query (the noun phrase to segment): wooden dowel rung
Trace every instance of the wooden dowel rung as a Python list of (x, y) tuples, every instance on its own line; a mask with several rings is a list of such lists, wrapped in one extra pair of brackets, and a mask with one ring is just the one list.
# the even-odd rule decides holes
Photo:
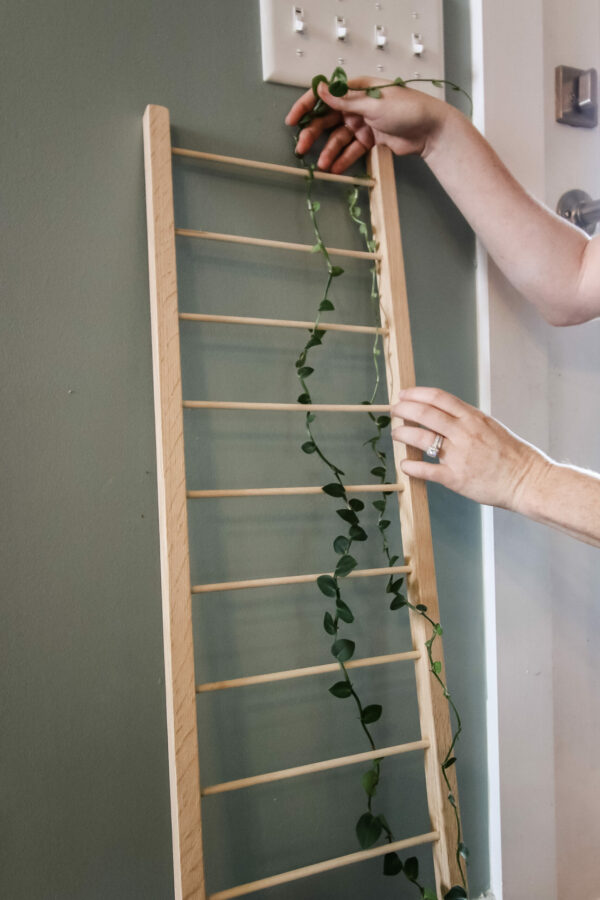
[[(237, 166), (251, 168), (297, 176), (307, 177), (307, 170), (301, 168), (234, 157), (173, 147), (172, 151), (173, 155), (223, 163)], [(314, 179), (336, 182), (344, 184), (354, 184), (366, 187), (373, 187), (375, 182), (372, 178), (347, 176), (318, 171), (314, 171)]]
[[(323, 494), (322, 486), (307, 486), (305, 487), (287, 487), (269, 488), (235, 489), (191, 490), (187, 492), (188, 499), (248, 497), (267, 496), (312, 495)], [(398, 493), (404, 491), (404, 485), (398, 483), (388, 484), (346, 485), (346, 493), (375, 493), (394, 492)]]
[(190, 409), (213, 409), (259, 411), (324, 412), (382, 413), (389, 414), (391, 408), (389, 404), (313, 404), (291, 403), (256, 402), (218, 401), (183, 401), (183, 407)]
[(278, 875), (265, 878), (211, 894), (207, 900), (227, 900), (259, 891), (271, 887), (287, 883), (363, 861), (390, 853), (429, 843), (436, 843), (439, 839), (439, 832), (434, 831), (409, 838), (389, 843), (368, 850), (360, 851), (285, 872)]
[[(222, 591), (268, 587), (315, 582), (321, 574), (334, 574), (326, 573), (307, 574), (225, 582), (191, 586), (191, 594), (198, 594)], [(353, 570), (346, 578), (358, 578), (405, 573), (409, 573), (412, 568), (408, 565)]]
[[(260, 246), (269, 248), (314, 253), (313, 245), (236, 235), (183, 228), (175, 228), (175, 234), (179, 236), (195, 238), (247, 245)], [(331, 255), (367, 260), (380, 260), (380, 254), (371, 252), (339, 248), (328, 248), (327, 252)]]
[[(249, 676), (217, 682), (205, 683), (196, 686), (196, 694), (205, 693), (214, 691), (260, 684), (267, 684), (302, 677), (339, 672), (339, 663), (327, 663), (319, 665), (253, 676)], [(361, 668), (404, 661), (416, 660), (421, 658), (421, 653), (418, 649), (392, 654), (388, 654), (379, 656), (348, 661), (344, 664), (346, 669)]]
[(291, 768), (213, 785), (201, 790), (203, 796), (213, 795), (309, 774), (320, 772), (360, 763), (374, 759), (384, 758), (428, 748), (431, 744), (426, 739), (378, 749)]
[[(180, 313), (179, 318), (185, 321), (193, 321), (210, 323), (233, 324), (272, 327), (280, 327), (297, 328), (311, 330), (315, 327), (314, 321), (306, 321), (225, 315), (210, 314)], [(381, 327), (319, 322), (317, 329), (353, 333), (378, 334), (387, 335), (387, 329)]]

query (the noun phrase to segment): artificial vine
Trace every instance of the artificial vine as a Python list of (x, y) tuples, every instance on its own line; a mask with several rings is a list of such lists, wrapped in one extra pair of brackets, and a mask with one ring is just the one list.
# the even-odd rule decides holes
[[(338, 699), (352, 699), (358, 712), (360, 725), (372, 750), (377, 749), (370, 727), (382, 717), (382, 706), (376, 703), (364, 704), (349, 676), (346, 664), (355, 653), (355, 641), (340, 635), (340, 628), (354, 623), (354, 614), (343, 598), (343, 581), (359, 564), (350, 552), (353, 544), (366, 541), (369, 536), (359, 521), (366, 504), (355, 498), (349, 499), (343, 479), (345, 474), (325, 453), (315, 437), (312, 426), (316, 417), (315, 412), (307, 411), (305, 421), (307, 439), (302, 445), (303, 452), (317, 455), (332, 474), (334, 480), (323, 486), (323, 492), (343, 503), (335, 512), (347, 526), (347, 533), (336, 536), (332, 544), (337, 558), (333, 575), (321, 575), (317, 580), (318, 590), (334, 604), (324, 612), (323, 628), (332, 639), (331, 652), (339, 664), (342, 678), (328, 689)], [(454, 811), (457, 829), (456, 858), (463, 886), (454, 886), (444, 895), (444, 900), (460, 900), (467, 897), (465, 876), (462, 861), (467, 859), (468, 851), (463, 842), (459, 815), (447, 772), (456, 763), (455, 748), (462, 729), (460, 716), (441, 674), (442, 664), (433, 657), (433, 647), (443, 628), (429, 616), (426, 605), (411, 603), (402, 592), (403, 577), (397, 578), (391, 574), (386, 585), (386, 593), (391, 594), (390, 609), (395, 611), (407, 607), (425, 619), (431, 627), (431, 637), (425, 642), (430, 669), (451, 709), (456, 721), (450, 746), (441, 764), (448, 800)], [(312, 397), (307, 381), (314, 374), (314, 368), (307, 364), (310, 350), (322, 345), (326, 330), (319, 327), (322, 313), (335, 310), (330, 291), (334, 280), (345, 273), (341, 267), (333, 265), (320, 231), (317, 216), (321, 205), (313, 197), (315, 165), (307, 166), (306, 201), (315, 237), (314, 252), (321, 254), (327, 267), (327, 281), (309, 337), (295, 363), (302, 391), (297, 399), (300, 404), (312, 404)], [(384, 490), (387, 481), (387, 456), (379, 445), (390, 422), (390, 416), (376, 416), (366, 410), (375, 427), (375, 434), (364, 443), (371, 448), (376, 463), (370, 471), (382, 484), (381, 497), (371, 503), (378, 513), (377, 526), (386, 563), (391, 569), (400, 557), (391, 551), (386, 532), (391, 523), (386, 517), (387, 501), (392, 492)], [(381, 778), (382, 758), (375, 758), (361, 779), (368, 806), (356, 824), (357, 839), (364, 850), (372, 846), (383, 836), (391, 844), (396, 840), (385, 816), (373, 812), (374, 798)], [(415, 856), (402, 861), (396, 852), (389, 852), (383, 857), (383, 875), (392, 876), (402, 873), (418, 890), (423, 900), (438, 900), (436, 893), (419, 882), (419, 863)], [(338, 66), (330, 79), (318, 74), (312, 82), (316, 105), (299, 122), (300, 130), (316, 116), (323, 115), (330, 109), (317, 94), (318, 83), (325, 81), (334, 96), (343, 96), (348, 90), (346, 73)], [(348, 195), (348, 212), (370, 253), (378, 249), (358, 204), (359, 190), (356, 186)], [(379, 98), (384, 87), (403, 86), (414, 81), (429, 81), (438, 87), (445, 84), (471, 98), (462, 88), (449, 81), (416, 78), (407, 80), (396, 78), (391, 84), (361, 89), (369, 96)], [(373, 403), (380, 384), (381, 337), (377, 331), (372, 349), (375, 378), (371, 397), (363, 402), (367, 407)], [(370, 296), (375, 323), (379, 326), (379, 296), (377, 278), (377, 265), (371, 266), (371, 285)]]

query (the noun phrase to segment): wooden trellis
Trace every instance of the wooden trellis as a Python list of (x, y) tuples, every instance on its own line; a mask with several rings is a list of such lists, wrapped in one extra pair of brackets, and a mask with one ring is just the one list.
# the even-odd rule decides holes
[[(321, 486), (207, 490), (186, 488), (182, 419), (184, 408), (250, 409), (281, 411), (337, 411), (365, 413), (364, 404), (251, 403), (182, 399), (179, 333), (179, 320), (309, 329), (313, 322), (178, 312), (175, 235), (311, 252), (308, 245), (175, 228), (171, 160), (176, 155), (306, 177), (302, 169), (172, 147), (168, 109), (149, 105), (144, 113), (144, 133), (161, 557), (161, 570), (175, 889), (176, 900), (206, 900), (201, 823), (201, 797), (408, 752), (423, 751), (431, 831), (423, 834), (271, 876), (209, 895), (208, 900), (226, 900), (391, 852), (431, 843), (439, 897), (461, 880), (456, 857), (457, 835), (455, 815), (447, 799), (440, 765), (452, 740), (448, 704), (430, 672), (425, 643), (429, 636), (424, 618), (410, 611), (412, 650), (346, 662), (348, 669), (409, 661), (414, 662), (421, 734), (417, 741), (213, 785), (202, 785), (198, 755), (196, 697), (200, 693), (339, 671), (335, 663), (201, 684), (195, 682), (191, 607), (193, 594), (317, 581), (318, 573), (198, 585), (191, 584), (187, 518), (187, 500), (212, 497), (320, 494)], [(400, 390), (415, 384), (404, 268), (392, 157), (389, 148), (373, 147), (368, 158), (369, 179), (315, 172), (315, 178), (346, 184), (358, 184), (369, 189), (371, 219), (377, 253), (328, 248), (330, 254), (377, 260), (382, 328), (320, 323), (319, 329), (382, 334), (390, 404), (369, 406), (371, 413), (388, 413)], [(410, 603), (427, 605), (429, 615), (437, 622), (439, 613), (426, 486), (423, 482), (406, 478), (399, 467), (403, 457), (420, 458), (419, 452), (394, 441), (396, 481), (385, 488), (398, 494), (405, 565), (352, 571), (350, 578), (405, 573)], [(381, 484), (347, 485), (347, 492), (381, 492)], [(454, 768), (446, 771), (457, 799)], [(440, 638), (436, 640), (437, 657), (443, 662)]]

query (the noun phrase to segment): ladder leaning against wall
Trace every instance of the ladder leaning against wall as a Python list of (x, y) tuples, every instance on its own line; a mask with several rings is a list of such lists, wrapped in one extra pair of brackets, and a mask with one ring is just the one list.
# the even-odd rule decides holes
[[(211, 894), (207, 900), (227, 900), (398, 850), (428, 844), (432, 846), (437, 892), (440, 897), (461, 880), (457, 857), (457, 818), (448, 800), (441, 765), (452, 739), (448, 704), (430, 671), (425, 645), (429, 636), (424, 618), (410, 611), (412, 651), (348, 662), (347, 668), (408, 661), (414, 662), (421, 733), (419, 741), (260, 775), (221, 785), (201, 785), (198, 748), (196, 698), (199, 693), (337, 671), (337, 663), (256, 675), (223, 682), (195, 684), (191, 596), (215, 591), (316, 581), (317, 574), (200, 585), (191, 584), (186, 502), (209, 496), (321, 493), (321, 487), (291, 488), (268, 487), (246, 491), (188, 489), (186, 484), (183, 435), (183, 408), (311, 410), (307, 405), (182, 399), (179, 319), (253, 325), (311, 328), (313, 323), (234, 316), (191, 314), (179, 311), (176, 272), (176, 234), (307, 252), (310, 246), (175, 228), (172, 177), (173, 155), (307, 177), (302, 169), (172, 147), (168, 109), (150, 105), (144, 113), (144, 134), (157, 460), (162, 597), (175, 892), (176, 900), (206, 900), (201, 821), (201, 797), (227, 790), (299, 776), (414, 750), (423, 751), (431, 832), (277, 874)], [(315, 177), (344, 184), (357, 183), (369, 190), (371, 221), (378, 253), (329, 250), (338, 253), (376, 259), (389, 401), (393, 404), (398, 391), (415, 384), (413, 356), (392, 155), (388, 148), (375, 146), (368, 157), (368, 180), (316, 172)], [(409, 603), (426, 605), (432, 618), (439, 620), (435, 571), (425, 482), (408, 479), (399, 468), (402, 458), (420, 458), (419, 452), (394, 441), (395, 484), (385, 486), (398, 494), (405, 565), (378, 570), (355, 570), (352, 577), (405, 572)], [(315, 409), (365, 412), (365, 405), (315, 405)], [(379, 484), (350, 486), (356, 492), (382, 489)], [(454, 767), (446, 772), (458, 804)], [(389, 404), (369, 407), (372, 412), (389, 412)]]

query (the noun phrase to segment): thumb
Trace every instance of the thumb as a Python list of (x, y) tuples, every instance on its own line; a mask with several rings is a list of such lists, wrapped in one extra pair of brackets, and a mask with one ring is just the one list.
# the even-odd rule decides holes
[[(349, 90), (344, 96), (340, 97), (334, 96), (329, 90), (328, 85), (324, 82), (320, 82), (317, 87), (317, 91), (321, 99), (330, 107), (334, 110), (342, 112), (351, 112), (359, 115), (368, 114), (369, 111), (373, 112), (373, 104), (377, 103), (376, 98), (368, 98), (363, 89), (373, 85), (369, 83), (361, 83), (363, 79), (359, 79), (355, 79), (349, 86)], [(370, 82), (372, 79), (364, 79), (364, 82)]]

